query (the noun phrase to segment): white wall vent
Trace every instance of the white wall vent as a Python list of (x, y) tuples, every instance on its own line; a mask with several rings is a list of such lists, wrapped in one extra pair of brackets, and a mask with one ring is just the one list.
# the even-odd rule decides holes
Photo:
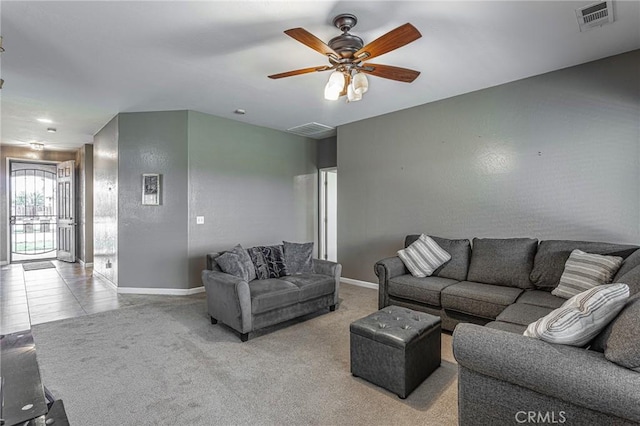
[(582, 32), (602, 25), (614, 21), (613, 6), (613, 1), (604, 1), (596, 3), (576, 9), (576, 13), (581, 33)]
[(302, 136), (314, 138), (321, 138), (331, 136), (335, 133), (335, 128), (322, 124), (314, 122), (309, 123), (287, 129), (288, 132), (296, 134)]

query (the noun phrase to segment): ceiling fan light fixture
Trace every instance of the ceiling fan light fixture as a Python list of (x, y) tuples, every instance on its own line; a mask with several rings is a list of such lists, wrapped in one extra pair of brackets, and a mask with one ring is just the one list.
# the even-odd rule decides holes
[(324, 96), (326, 100), (338, 100), (343, 89), (345, 84), (345, 77), (343, 73), (339, 71), (334, 71), (330, 76), (325, 88), (324, 92)]
[(358, 101), (362, 99), (362, 93), (358, 93), (355, 89), (353, 83), (352, 83), (348, 85), (347, 92), (347, 98), (348, 102), (353, 102)]
[(353, 82), (352, 82), (354, 89), (355, 92), (360, 95), (360, 96), (368, 91), (368, 80), (365, 74), (361, 72), (357, 72), (354, 76), (353, 78)]

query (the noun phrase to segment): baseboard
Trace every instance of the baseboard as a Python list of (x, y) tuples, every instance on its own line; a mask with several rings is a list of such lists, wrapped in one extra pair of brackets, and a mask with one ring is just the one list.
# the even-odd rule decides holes
[(94, 266), (93, 262), (84, 262), (83, 260), (79, 259), (78, 258), (78, 263), (84, 268), (89, 268)]
[(117, 290), (118, 294), (132, 294), (155, 295), (162, 295), (185, 296), (200, 293), (205, 291), (203, 286), (187, 289), (157, 288), (145, 288), (123, 287), (118, 287)]
[(103, 279), (106, 284), (114, 290), (117, 291), (118, 289), (117, 285), (114, 283), (108, 278), (99, 272), (95, 270), (93, 270), (93, 274), (98, 276)]
[(378, 290), (379, 286), (377, 283), (374, 283), (363, 281), (358, 280), (342, 277), (341, 276), (340, 280), (345, 283), (362, 287)]

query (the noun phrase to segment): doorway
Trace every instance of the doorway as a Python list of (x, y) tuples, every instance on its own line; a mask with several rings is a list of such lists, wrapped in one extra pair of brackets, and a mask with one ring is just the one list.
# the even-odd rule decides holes
[(319, 177), (320, 182), (320, 200), (319, 204), (320, 208), (319, 245), (319, 258), (337, 262), (337, 168), (329, 168), (327, 169), (321, 169)]
[(56, 219), (57, 213), (56, 204), (57, 200), (56, 193), (56, 164), (32, 163), (10, 160), (10, 185), (9, 189), (10, 197), (10, 218), (9, 222), (10, 258), (10, 263), (55, 258), (56, 254)]

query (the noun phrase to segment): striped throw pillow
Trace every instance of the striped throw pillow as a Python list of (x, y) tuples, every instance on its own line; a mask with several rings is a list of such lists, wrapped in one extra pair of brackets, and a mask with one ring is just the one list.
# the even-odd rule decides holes
[(629, 287), (625, 284), (618, 283), (606, 285), (600, 285), (577, 295), (568, 300), (559, 308), (551, 312), (544, 317), (529, 325), (523, 335), (535, 338), (551, 343), (562, 344), (574, 346), (584, 346), (594, 338), (610, 321), (614, 319), (626, 303), (629, 296)]
[(440, 247), (433, 239), (428, 236), (421, 234), (417, 240), (406, 248), (397, 252), (398, 255), (412, 275), (418, 277), (424, 277), (432, 275), (435, 270), (451, 259), (451, 255)]
[(598, 285), (607, 284), (611, 282), (613, 277), (622, 264), (623, 258), (615, 256), (606, 256), (595, 254), (586, 253), (577, 249), (572, 251), (567, 261), (558, 285), (552, 292), (553, 295), (563, 298), (568, 299), (582, 292)]

